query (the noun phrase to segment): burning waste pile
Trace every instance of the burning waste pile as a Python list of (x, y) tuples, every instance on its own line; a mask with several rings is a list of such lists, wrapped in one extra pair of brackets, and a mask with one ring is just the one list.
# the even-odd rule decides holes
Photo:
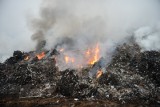
[(19, 51), (15, 51), (12, 57), (8, 59), (3, 63), (0, 64), (0, 92), (1, 98), (17, 96), (17, 98), (38, 97), (61, 97), (63, 96), (71, 98), (86, 99), (106, 99), (112, 101), (117, 101), (123, 103), (136, 103), (143, 104), (159, 103), (160, 99), (160, 69), (160, 52), (156, 51), (149, 51), (141, 52), (140, 48), (137, 44), (133, 43), (131, 44), (127, 44), (119, 45), (116, 49), (111, 61), (106, 66), (105, 58), (99, 56), (100, 49), (98, 43), (93, 50), (91, 49), (86, 50), (84, 54), (88, 57), (88, 66), (79, 66), (75, 69), (70, 69), (60, 70), (58, 63), (60, 56), (63, 56), (64, 66), (71, 63), (76, 63), (76, 58), (70, 57), (64, 55), (65, 51), (64, 49), (43, 50), (42, 52), (38, 53), (33, 51), (26, 53)]
[(160, 44), (160, 2), (157, 0), (133, 0), (135, 1), (127, 0), (75, 0), (43, 0), (40, 10), (40, 14), (35, 18), (30, 23), (33, 34), (31, 38), (36, 44), (35, 48), (29, 49), (34, 51), (27, 52), (15, 51), (12, 57), (8, 58), (5, 62), (0, 63), (0, 95), (2, 98), (16, 96), (17, 98), (48, 97), (56, 97), (61, 98), (61, 97), (93, 100), (94, 99), (101, 99), (123, 103), (150, 104), (155, 104), (160, 103)]

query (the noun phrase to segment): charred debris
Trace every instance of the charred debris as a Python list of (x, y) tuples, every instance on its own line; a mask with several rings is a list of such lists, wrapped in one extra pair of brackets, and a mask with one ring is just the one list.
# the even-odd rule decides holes
[(140, 47), (136, 44), (124, 44), (117, 47), (110, 63), (101, 70), (103, 70), (102, 74), (97, 78), (94, 76), (98, 74), (93, 73), (94, 75), (90, 76), (90, 72), (97, 67), (101, 66), (99, 63), (104, 59), (102, 58), (92, 66), (87, 67), (80, 70), (72, 69), (67, 69), (63, 71), (60, 71), (56, 64), (55, 56), (61, 54), (55, 49), (50, 51), (46, 50), (42, 52), (39, 52), (39, 57), (34, 51), (26, 53), (19, 51), (15, 51), (12, 56), (3, 63), (0, 63), (0, 93), (1, 99), (8, 97), (26, 98), (27, 97), (62, 97), (84, 99), (105, 99), (122, 103), (136, 103), (151, 104), (160, 103), (160, 52), (156, 51), (149, 51), (141, 52)]

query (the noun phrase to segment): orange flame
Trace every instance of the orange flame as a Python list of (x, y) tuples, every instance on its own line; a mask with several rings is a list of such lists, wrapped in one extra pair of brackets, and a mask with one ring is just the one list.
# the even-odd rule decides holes
[[(88, 49), (84, 52), (85, 57), (84, 57), (86, 61), (86, 62), (83, 63), (85, 64), (92, 65), (99, 60), (100, 56), (100, 48), (98, 43), (97, 42), (96, 46)], [(84, 66), (81, 66), (84, 64), (79, 64), (82, 62), (79, 63), (77, 59), (76, 61), (76, 58), (72, 56), (64, 55), (64, 60), (66, 64), (68, 64), (75, 63), (79, 69), (80, 68)], [(63, 48), (58, 51), (62, 52), (64, 51), (64, 50)]]
[(96, 77), (98, 80), (99, 76), (100, 78), (103, 73), (101, 69), (97, 71), (99, 72), (96, 73)]
[(41, 53), (36, 55), (39, 60), (40, 60), (45, 57), (45, 52), (43, 52)]
[(65, 56), (65, 60), (66, 64), (70, 63), (74, 63), (75, 61), (75, 59), (71, 57), (67, 56)]
[(100, 56), (100, 51), (99, 44), (97, 44), (95, 48), (91, 49), (88, 49), (86, 53), (86, 57), (88, 58), (88, 64), (92, 65), (99, 60)]
[(68, 63), (69, 61), (69, 57), (67, 56), (65, 56), (65, 62)]
[(29, 60), (29, 56), (25, 56), (24, 59), (25, 61)]

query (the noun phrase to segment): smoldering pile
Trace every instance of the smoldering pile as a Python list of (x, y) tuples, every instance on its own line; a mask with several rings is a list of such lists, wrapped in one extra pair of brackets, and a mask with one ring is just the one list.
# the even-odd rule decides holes
[[(151, 104), (160, 103), (160, 69), (160, 52), (156, 51), (149, 51), (141, 52), (140, 48), (137, 44), (133, 43), (134, 44), (127, 44), (119, 45), (116, 49), (115, 53), (112, 57), (111, 62), (103, 68), (102, 76), (101, 74), (97, 79), (94, 74), (91, 78), (90, 73), (100, 63), (103, 58), (96, 62), (91, 66), (86, 67), (79, 69), (68, 69), (61, 71), (59, 69), (56, 65), (56, 61), (55, 56), (62, 54), (54, 49), (50, 51), (44, 50), (45, 56), (39, 60), (37, 56), (34, 56), (35, 52), (24, 53), (20, 51), (15, 51), (12, 57), (8, 59), (3, 63), (0, 64), (0, 92), (1, 98), (12, 97), (22, 98), (23, 97), (62, 97), (84, 99), (106, 99), (112, 101), (117, 101), (121, 103), (130, 103), (147, 104)], [(32, 56), (32, 58), (28, 58), (28, 55)]]

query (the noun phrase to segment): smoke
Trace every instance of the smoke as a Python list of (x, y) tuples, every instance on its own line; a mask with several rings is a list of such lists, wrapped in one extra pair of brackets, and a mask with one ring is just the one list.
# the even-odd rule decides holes
[(140, 28), (134, 32), (136, 40), (136, 42), (140, 45), (144, 52), (144, 50), (158, 50), (159, 52), (160, 46), (160, 29), (159, 31), (160, 27), (158, 26), (152, 26), (154, 27), (150, 26), (146, 26), (141, 28)]
[[(160, 36), (160, 15), (159, 11), (160, 9), (160, 5), (159, 0), (96, 0), (43, 0), (41, 4), (40, 11), (40, 15), (34, 15), (36, 17), (30, 21), (30, 27), (32, 34), (32, 40), (36, 41), (37, 43), (36, 49), (39, 50), (44, 46), (48, 49), (55, 48), (65, 48), (68, 52), (66, 53), (72, 56), (78, 57), (82, 52), (79, 51), (75, 53), (75, 50), (85, 50), (90, 47), (92, 47), (99, 43), (101, 50), (101, 56), (105, 57), (109, 57), (114, 50), (117, 44), (127, 41), (126, 37), (127, 38), (134, 36), (136, 42), (141, 46), (142, 50), (159, 50), (160, 48), (159, 42), (160, 40), (159, 34)], [(0, 34), (0, 41), (1, 56), (6, 55), (10, 55), (13, 51), (18, 49), (27, 51), (29, 50), (33, 50), (34, 44), (30, 39), (30, 33), (27, 28), (26, 24), (28, 20), (20, 20), (27, 16), (22, 13), (34, 11), (39, 5), (40, 0), (33, 2), (30, 1), (26, 2), (22, 2), (27, 5), (21, 5), (22, 1), (18, 0), (13, 1), (11, 0), (4, 0), (1, 2), (9, 5), (5, 5), (1, 4)], [(25, 6), (28, 6), (32, 4), (32, 5), (28, 11)]]
[[(42, 41), (46, 41), (46, 48), (50, 49), (59, 46), (64, 47), (68, 50), (82, 50), (92, 46), (99, 42), (101, 49), (101, 56), (105, 57), (111, 54), (117, 44), (125, 42), (129, 38), (133, 36), (135, 37), (135, 41), (141, 46), (143, 50), (160, 50), (160, 19), (159, 21), (160, 15), (160, 2), (157, 0), (44, 0), (41, 7), (40, 17), (36, 18), (37, 19), (32, 20), (32, 26), (35, 32), (32, 36), (33, 40), (37, 40), (37, 48)], [(76, 55), (73, 52), (68, 53), (77, 57), (77, 52)]]
[[(32, 26), (34, 29), (34, 33), (32, 38), (38, 42), (38, 46), (41, 41), (47, 41), (46, 48), (53, 48), (57, 43), (62, 42), (66, 38), (70, 38), (74, 42), (73, 48), (84, 48), (87, 46), (95, 44), (97, 42), (99, 42), (106, 45), (108, 41), (120, 42), (124, 41), (125, 38), (131, 36), (135, 35), (137, 43), (141, 45), (143, 49), (160, 49), (158, 45), (160, 39), (159, 34), (159, 21), (160, 15), (159, 11), (160, 7), (160, 4), (158, 0), (118, 0), (66, 0), (68, 1), (62, 0), (44, 0), (42, 4), (41, 9), (40, 17), (36, 19), (32, 20)], [(69, 43), (65, 44), (68, 45)]]

